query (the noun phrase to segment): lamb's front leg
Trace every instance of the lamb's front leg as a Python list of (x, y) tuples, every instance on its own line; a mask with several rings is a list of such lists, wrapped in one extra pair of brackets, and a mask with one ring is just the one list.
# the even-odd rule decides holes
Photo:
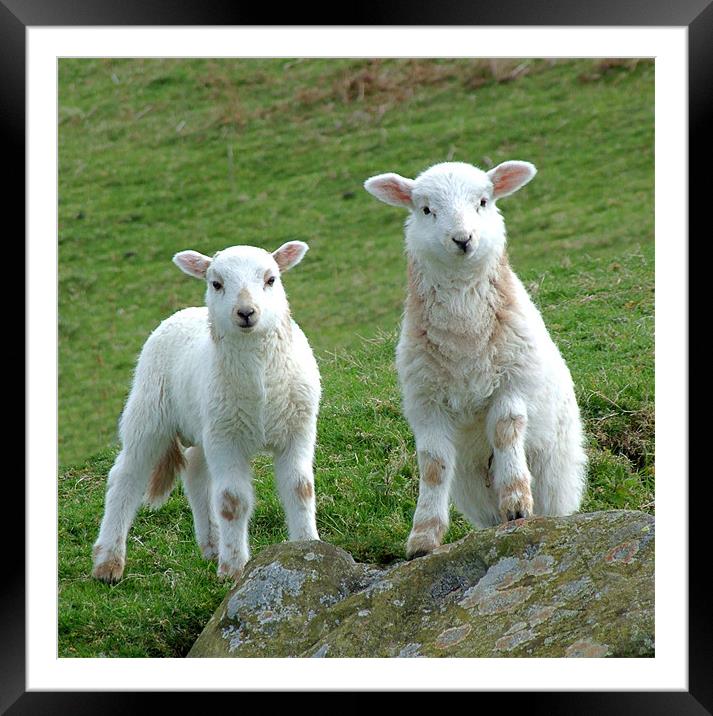
[(316, 524), (316, 513), (313, 469), (314, 435), (302, 436), (294, 436), (286, 448), (275, 454), (275, 473), (277, 485), (287, 520), (288, 532), (290, 541), (319, 539)]
[(454, 469), (455, 453), (452, 441), (453, 427), (445, 416), (433, 410), (418, 410), (418, 418), (410, 420), (415, 437), (420, 477), (418, 501), (414, 515), (412, 529), (407, 542), (406, 553), (407, 558), (411, 559), (428, 554), (439, 546), (448, 527), (449, 517), (449, 491)]
[(248, 526), (254, 503), (251, 471), (249, 459), (235, 443), (207, 440), (204, 444), (205, 455), (211, 475), (211, 483), (214, 512), (218, 525), (219, 536), (218, 575), (238, 579), (250, 556), (248, 534)]
[(525, 446), (525, 439), (527, 427), (527, 410), (524, 401), (513, 396), (503, 395), (494, 401), (488, 413), (486, 425), (487, 435), (493, 451), (493, 457), (491, 471), (493, 478), (493, 487), (497, 492), (500, 515), (504, 521), (530, 517), (533, 511), (533, 500), (531, 492), (531, 475), (526, 461)]

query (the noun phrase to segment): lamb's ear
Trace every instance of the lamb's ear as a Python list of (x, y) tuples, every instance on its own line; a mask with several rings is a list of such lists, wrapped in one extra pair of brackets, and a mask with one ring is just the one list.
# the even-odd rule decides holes
[(201, 279), (205, 278), (207, 270), (211, 263), (212, 259), (196, 251), (188, 250), (174, 254), (173, 261), (182, 271), (191, 276)]
[(536, 167), (532, 163), (521, 161), (506, 161), (487, 172), (488, 175), (493, 184), (493, 198), (496, 199), (512, 194), (530, 181), (536, 175), (537, 171)]
[(413, 209), (412, 194), (414, 184), (414, 180), (406, 178), (394, 173), (387, 173), (374, 176), (366, 180), (364, 184), (364, 188), (375, 197), (385, 203), (395, 206)]
[(300, 262), (309, 248), (306, 243), (299, 241), (292, 241), (284, 244), (271, 254), (278, 265), (281, 273), (291, 268)]

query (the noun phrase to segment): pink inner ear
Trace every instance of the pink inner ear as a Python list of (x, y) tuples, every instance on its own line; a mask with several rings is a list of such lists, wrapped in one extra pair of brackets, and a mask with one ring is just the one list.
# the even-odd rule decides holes
[(299, 257), (302, 248), (298, 245), (288, 245), (274, 254), (274, 258), (278, 265), (281, 271), (283, 271), (290, 267)]
[(185, 268), (195, 276), (204, 277), (210, 262), (208, 258), (196, 253), (195, 254), (189, 253), (182, 256), (180, 259)]
[(493, 182), (495, 195), (508, 194), (515, 190), (521, 183), (525, 177), (527, 171), (521, 167), (506, 167), (497, 172)]
[(381, 191), (389, 196), (388, 197), (394, 201), (407, 204), (411, 202), (411, 191), (400, 182), (393, 180), (385, 180), (380, 186)]

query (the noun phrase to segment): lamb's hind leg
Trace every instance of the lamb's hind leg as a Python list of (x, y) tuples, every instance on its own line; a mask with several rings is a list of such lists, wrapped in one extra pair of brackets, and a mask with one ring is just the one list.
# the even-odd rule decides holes
[(492, 451), (485, 434), (485, 420), (461, 432), (457, 444), (457, 460), (450, 492), (451, 498), (456, 507), (475, 528), (484, 528), (498, 524), (500, 520), (497, 497), (491, 472), (492, 464)]
[(117, 457), (109, 473), (106, 493), (105, 510), (98, 536), (93, 548), (93, 577), (109, 583), (118, 581), (122, 576), (125, 564), (126, 542), (129, 530), (148, 487), (150, 478), (154, 482), (167, 484), (172, 477), (167, 473), (179, 467), (182, 457), (175, 438), (167, 436), (160, 440), (146, 440), (141, 446), (125, 445)]
[(527, 455), (533, 479), (533, 494), (536, 514), (558, 516), (571, 514), (579, 509), (581, 503), (585, 485), (586, 460), (581, 431), (576, 424), (569, 434), (561, 435), (559, 442), (537, 450)]
[(210, 475), (203, 450), (201, 446), (192, 446), (186, 452), (186, 468), (182, 475), (184, 487), (193, 513), (195, 537), (204, 558), (210, 560), (217, 558), (219, 545), (218, 528), (215, 522), (211, 501), (211, 488)]

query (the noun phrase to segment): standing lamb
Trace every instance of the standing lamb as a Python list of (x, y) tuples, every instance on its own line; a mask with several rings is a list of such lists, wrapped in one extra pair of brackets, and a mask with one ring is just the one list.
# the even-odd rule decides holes
[(109, 474), (104, 515), (93, 553), (93, 576), (108, 583), (120, 580), (124, 569), (127, 534), (143, 496), (150, 506), (159, 507), (168, 497), (180, 471), (193, 513), (196, 538), (206, 559), (218, 557), (218, 574), (237, 579), (249, 557), (248, 524), (254, 501), (250, 461), (257, 452), (265, 450), (274, 454), (276, 480), (286, 515), (290, 540), (317, 540), (313, 468), (320, 381), (318, 367), (305, 335), (291, 317), (280, 274), (300, 262), (309, 246), (298, 241), (286, 243), (273, 253), (252, 246), (234, 246), (219, 252), (210, 258), (192, 250), (175, 254), (172, 261), (187, 274), (206, 281), (206, 307), (183, 309), (164, 321), (148, 338), (139, 357), (132, 388), (120, 421), (121, 450)]
[(413, 180), (392, 173), (375, 176), (365, 181), (365, 189), (385, 203), (409, 209), (405, 232), (408, 267), (408, 291), (396, 360), (406, 417), (414, 433), (420, 474), (419, 496), (406, 552), (409, 558), (425, 555), (440, 545), (448, 525), (450, 496), (459, 510), (478, 528), (532, 515), (566, 515), (578, 510), (584, 489), (586, 460), (581, 422), (570, 373), (523, 285), (511, 269), (505, 251), (506, 229), (496, 201), (516, 191), (533, 178), (537, 169), (528, 162), (507, 161), (487, 172), (462, 162), (437, 163)]

